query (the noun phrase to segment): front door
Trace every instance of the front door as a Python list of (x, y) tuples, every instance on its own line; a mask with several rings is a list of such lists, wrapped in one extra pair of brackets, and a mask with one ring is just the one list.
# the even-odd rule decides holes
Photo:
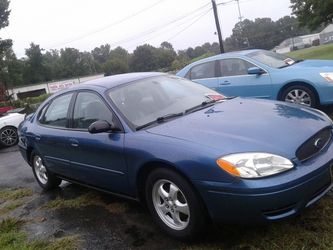
[(236, 96), (249, 97), (271, 99), (272, 97), (272, 86), (270, 77), (268, 73), (266, 73), (259, 75), (252, 75), (248, 74), (248, 69), (252, 67), (256, 67), (255, 65), (245, 60), (238, 58), (233, 58), (231, 59), (223, 59), (218, 62), (219, 66), (219, 76), (218, 85), (217, 91), (227, 96)]
[(72, 132), (68, 142), (70, 150), (71, 167), (77, 175), (72, 177), (88, 184), (110, 190), (116, 192), (124, 193), (128, 186), (126, 165), (123, 155), (124, 132), (117, 132), (113, 133), (109, 132), (96, 134), (89, 134), (88, 129), (89, 125), (98, 120), (103, 120), (113, 123), (117, 122), (115, 116), (108, 107), (101, 97), (97, 93), (89, 91), (78, 92), (74, 107), (72, 127)]

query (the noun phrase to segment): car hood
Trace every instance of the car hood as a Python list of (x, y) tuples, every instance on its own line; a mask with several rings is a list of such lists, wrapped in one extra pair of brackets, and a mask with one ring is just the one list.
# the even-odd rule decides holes
[(304, 71), (304, 68), (311, 69), (320, 69), (321, 72), (327, 72), (327, 70), (329, 70), (328, 72), (332, 72), (333, 64), (333, 60), (304, 60), (286, 68), (295, 69), (303, 69)]
[(251, 99), (247, 98), (235, 98), (235, 99), (223, 102), (211, 107), (182, 117), (149, 129), (146, 131), (153, 134), (181, 139), (220, 151), (222, 155), (240, 152), (263, 152), (279, 154), (290, 159), (294, 158), (297, 148), (309, 138), (324, 127), (331, 126), (331, 121), (326, 118), (327, 117), (317, 110), (285, 103), (272, 101)]

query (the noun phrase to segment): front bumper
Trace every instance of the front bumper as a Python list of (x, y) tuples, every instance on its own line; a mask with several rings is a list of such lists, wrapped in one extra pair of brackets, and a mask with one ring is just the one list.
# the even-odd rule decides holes
[(194, 181), (195, 185), (201, 194), (210, 215), (214, 222), (231, 223), (244, 223), (248, 224), (268, 222), (283, 219), (297, 214), (303, 209), (310, 206), (324, 196), (332, 187), (333, 143), (324, 152), (289, 171), (276, 176), (254, 180), (237, 179), (234, 183), (229, 183), (202, 181)]

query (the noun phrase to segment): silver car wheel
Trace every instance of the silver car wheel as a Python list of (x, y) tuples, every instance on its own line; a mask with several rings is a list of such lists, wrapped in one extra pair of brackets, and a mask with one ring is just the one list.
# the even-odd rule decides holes
[(46, 167), (43, 164), (42, 160), (40, 156), (36, 155), (33, 159), (33, 165), (36, 175), (37, 179), (43, 184), (46, 185), (48, 181), (48, 176)]
[(181, 230), (185, 229), (188, 225), (190, 220), (190, 211), (188, 203), (183, 193), (179, 188), (179, 187), (170, 181), (168, 180), (162, 179), (155, 182), (152, 191), (152, 198), (153, 204), (157, 213), (162, 221), (169, 227), (175, 230)]
[(8, 147), (11, 146), (15, 145), (17, 141), (18, 137), (17, 132), (15, 128), (6, 128), (1, 132), (0, 136), (0, 140), (2, 144)]
[(304, 90), (300, 89), (293, 89), (286, 95), (285, 100), (287, 102), (299, 104), (311, 107), (312, 103), (312, 100), (310, 94)]

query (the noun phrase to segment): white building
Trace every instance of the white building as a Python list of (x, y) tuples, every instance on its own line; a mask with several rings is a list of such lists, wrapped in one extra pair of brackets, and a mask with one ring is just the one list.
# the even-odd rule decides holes
[(333, 42), (333, 24), (328, 25), (322, 32), (321, 31), (319, 35), (320, 37), (320, 44), (325, 44)]
[(73, 85), (77, 84), (91, 80), (101, 78), (105, 76), (101, 73), (100, 75), (96, 75), (79, 78), (75, 78), (58, 81), (51, 82), (47, 83), (43, 83), (34, 85), (29, 85), (21, 87), (9, 89), (8, 90), (9, 95), (12, 95), (15, 100), (24, 98), (29, 97), (40, 96), (38, 95), (49, 93), (54, 93), (60, 90), (68, 88)]
[(293, 37), (294, 38), (289, 38), (283, 41), (281, 44), (274, 48), (274, 52), (275, 51), (278, 53), (287, 53), (293, 50), (293, 48), (301, 49), (307, 47), (311, 47), (314, 41), (320, 39), (319, 33), (315, 34), (313, 34), (301, 36)]

